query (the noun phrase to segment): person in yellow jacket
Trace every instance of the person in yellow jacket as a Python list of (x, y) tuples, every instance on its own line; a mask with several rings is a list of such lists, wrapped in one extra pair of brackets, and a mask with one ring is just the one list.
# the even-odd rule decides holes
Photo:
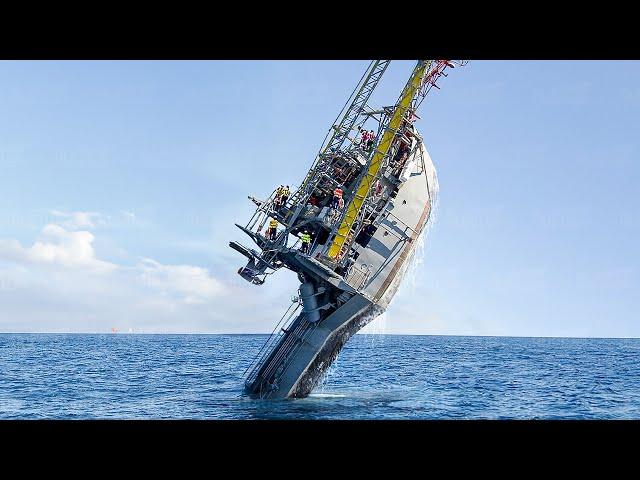
[(300, 250), (302, 254), (308, 255), (311, 242), (311, 237), (307, 230), (306, 230), (300, 235), (301, 243), (302, 241)]
[(269, 226), (267, 232), (267, 239), (271, 240), (275, 240), (275, 239), (277, 235), (277, 228), (278, 224), (277, 220), (273, 219), (270, 219), (269, 224)]
[(281, 207), (285, 207), (287, 202), (290, 195), (289, 185), (288, 187), (288, 185), (282, 189), (280, 203)]

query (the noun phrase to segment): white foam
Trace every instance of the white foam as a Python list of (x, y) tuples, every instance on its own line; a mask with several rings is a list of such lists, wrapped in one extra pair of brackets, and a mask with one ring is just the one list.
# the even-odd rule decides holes
[(400, 271), (383, 297), (384, 303), (389, 303), (395, 295), (401, 291), (404, 293), (411, 293), (415, 291), (417, 275), (424, 262), (425, 256), (426, 240), (432, 227), (436, 221), (439, 208), (439, 185), (437, 176), (435, 169), (431, 169), (429, 177), (429, 181), (431, 209), (427, 223), (416, 240), (415, 245), (411, 251), (409, 257), (405, 262)]

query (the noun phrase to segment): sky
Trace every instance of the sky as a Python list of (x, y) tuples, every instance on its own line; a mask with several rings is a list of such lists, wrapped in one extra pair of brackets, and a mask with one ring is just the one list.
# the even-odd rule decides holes
[[(245, 258), (228, 247), (228, 241), (251, 242), (233, 224), (246, 222), (254, 209), (247, 196), (266, 197), (278, 184), (298, 185), (311, 164), (325, 135), (370, 61), (0, 61), (0, 332), (105, 332), (178, 333), (269, 333), (288, 306), (298, 284), (295, 274), (283, 268), (261, 286), (251, 285), (236, 275)], [(467, 66), (449, 71), (420, 107), (418, 125), (439, 175), (439, 204), (418, 260), (385, 314), (365, 328), (364, 332), (396, 334), (618, 337), (640, 337), (639, 251), (640, 215), (640, 61), (470, 61)], [(413, 61), (393, 61), (372, 98), (373, 107), (394, 104), (413, 66)]]

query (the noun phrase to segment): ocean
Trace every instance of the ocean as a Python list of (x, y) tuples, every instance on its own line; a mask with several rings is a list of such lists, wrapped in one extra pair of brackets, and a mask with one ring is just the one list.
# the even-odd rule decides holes
[(154, 335), (132, 334), (0, 334), (0, 419), (498, 419), (640, 419), (640, 339), (594, 339), (373, 335), (356, 335), (347, 344), (321, 384), (307, 399), (283, 400), (253, 400), (242, 395), (242, 375), (268, 336), (264, 335)]

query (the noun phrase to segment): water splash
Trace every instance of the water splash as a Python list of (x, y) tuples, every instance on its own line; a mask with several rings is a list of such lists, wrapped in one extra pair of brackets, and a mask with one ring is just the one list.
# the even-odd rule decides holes
[(401, 291), (414, 293), (416, 288), (418, 273), (422, 271), (422, 267), (425, 261), (427, 244), (426, 240), (429, 235), (431, 230), (436, 222), (439, 208), (438, 195), (439, 188), (437, 180), (437, 176), (434, 175), (434, 184), (432, 192), (432, 203), (431, 212), (428, 220), (425, 226), (415, 242), (415, 246), (406, 264), (407, 266), (401, 277), (399, 291), (403, 285), (409, 286), (408, 290), (404, 289)]
[(387, 332), (387, 313), (385, 312), (372, 319), (359, 333), (366, 335), (368, 346), (371, 348), (381, 345), (384, 340), (384, 336)]
[(339, 360), (339, 355), (323, 374), (319, 381), (317, 387), (313, 390), (322, 394), (328, 394), (324, 391), (330, 377), (331, 377), (337, 380), (337, 383), (340, 383), (340, 379), (341, 375), (338, 368)]
[(381, 303), (388, 306), (397, 293), (415, 293), (417, 277), (426, 256), (426, 240), (436, 221), (439, 209), (439, 185), (435, 168), (430, 173), (428, 182), (430, 195), (431, 209), (428, 220), (421, 232), (414, 242), (414, 246), (404, 264), (381, 299)]
[(344, 398), (347, 396), (343, 394), (327, 393), (312, 393), (308, 396), (314, 398)]

